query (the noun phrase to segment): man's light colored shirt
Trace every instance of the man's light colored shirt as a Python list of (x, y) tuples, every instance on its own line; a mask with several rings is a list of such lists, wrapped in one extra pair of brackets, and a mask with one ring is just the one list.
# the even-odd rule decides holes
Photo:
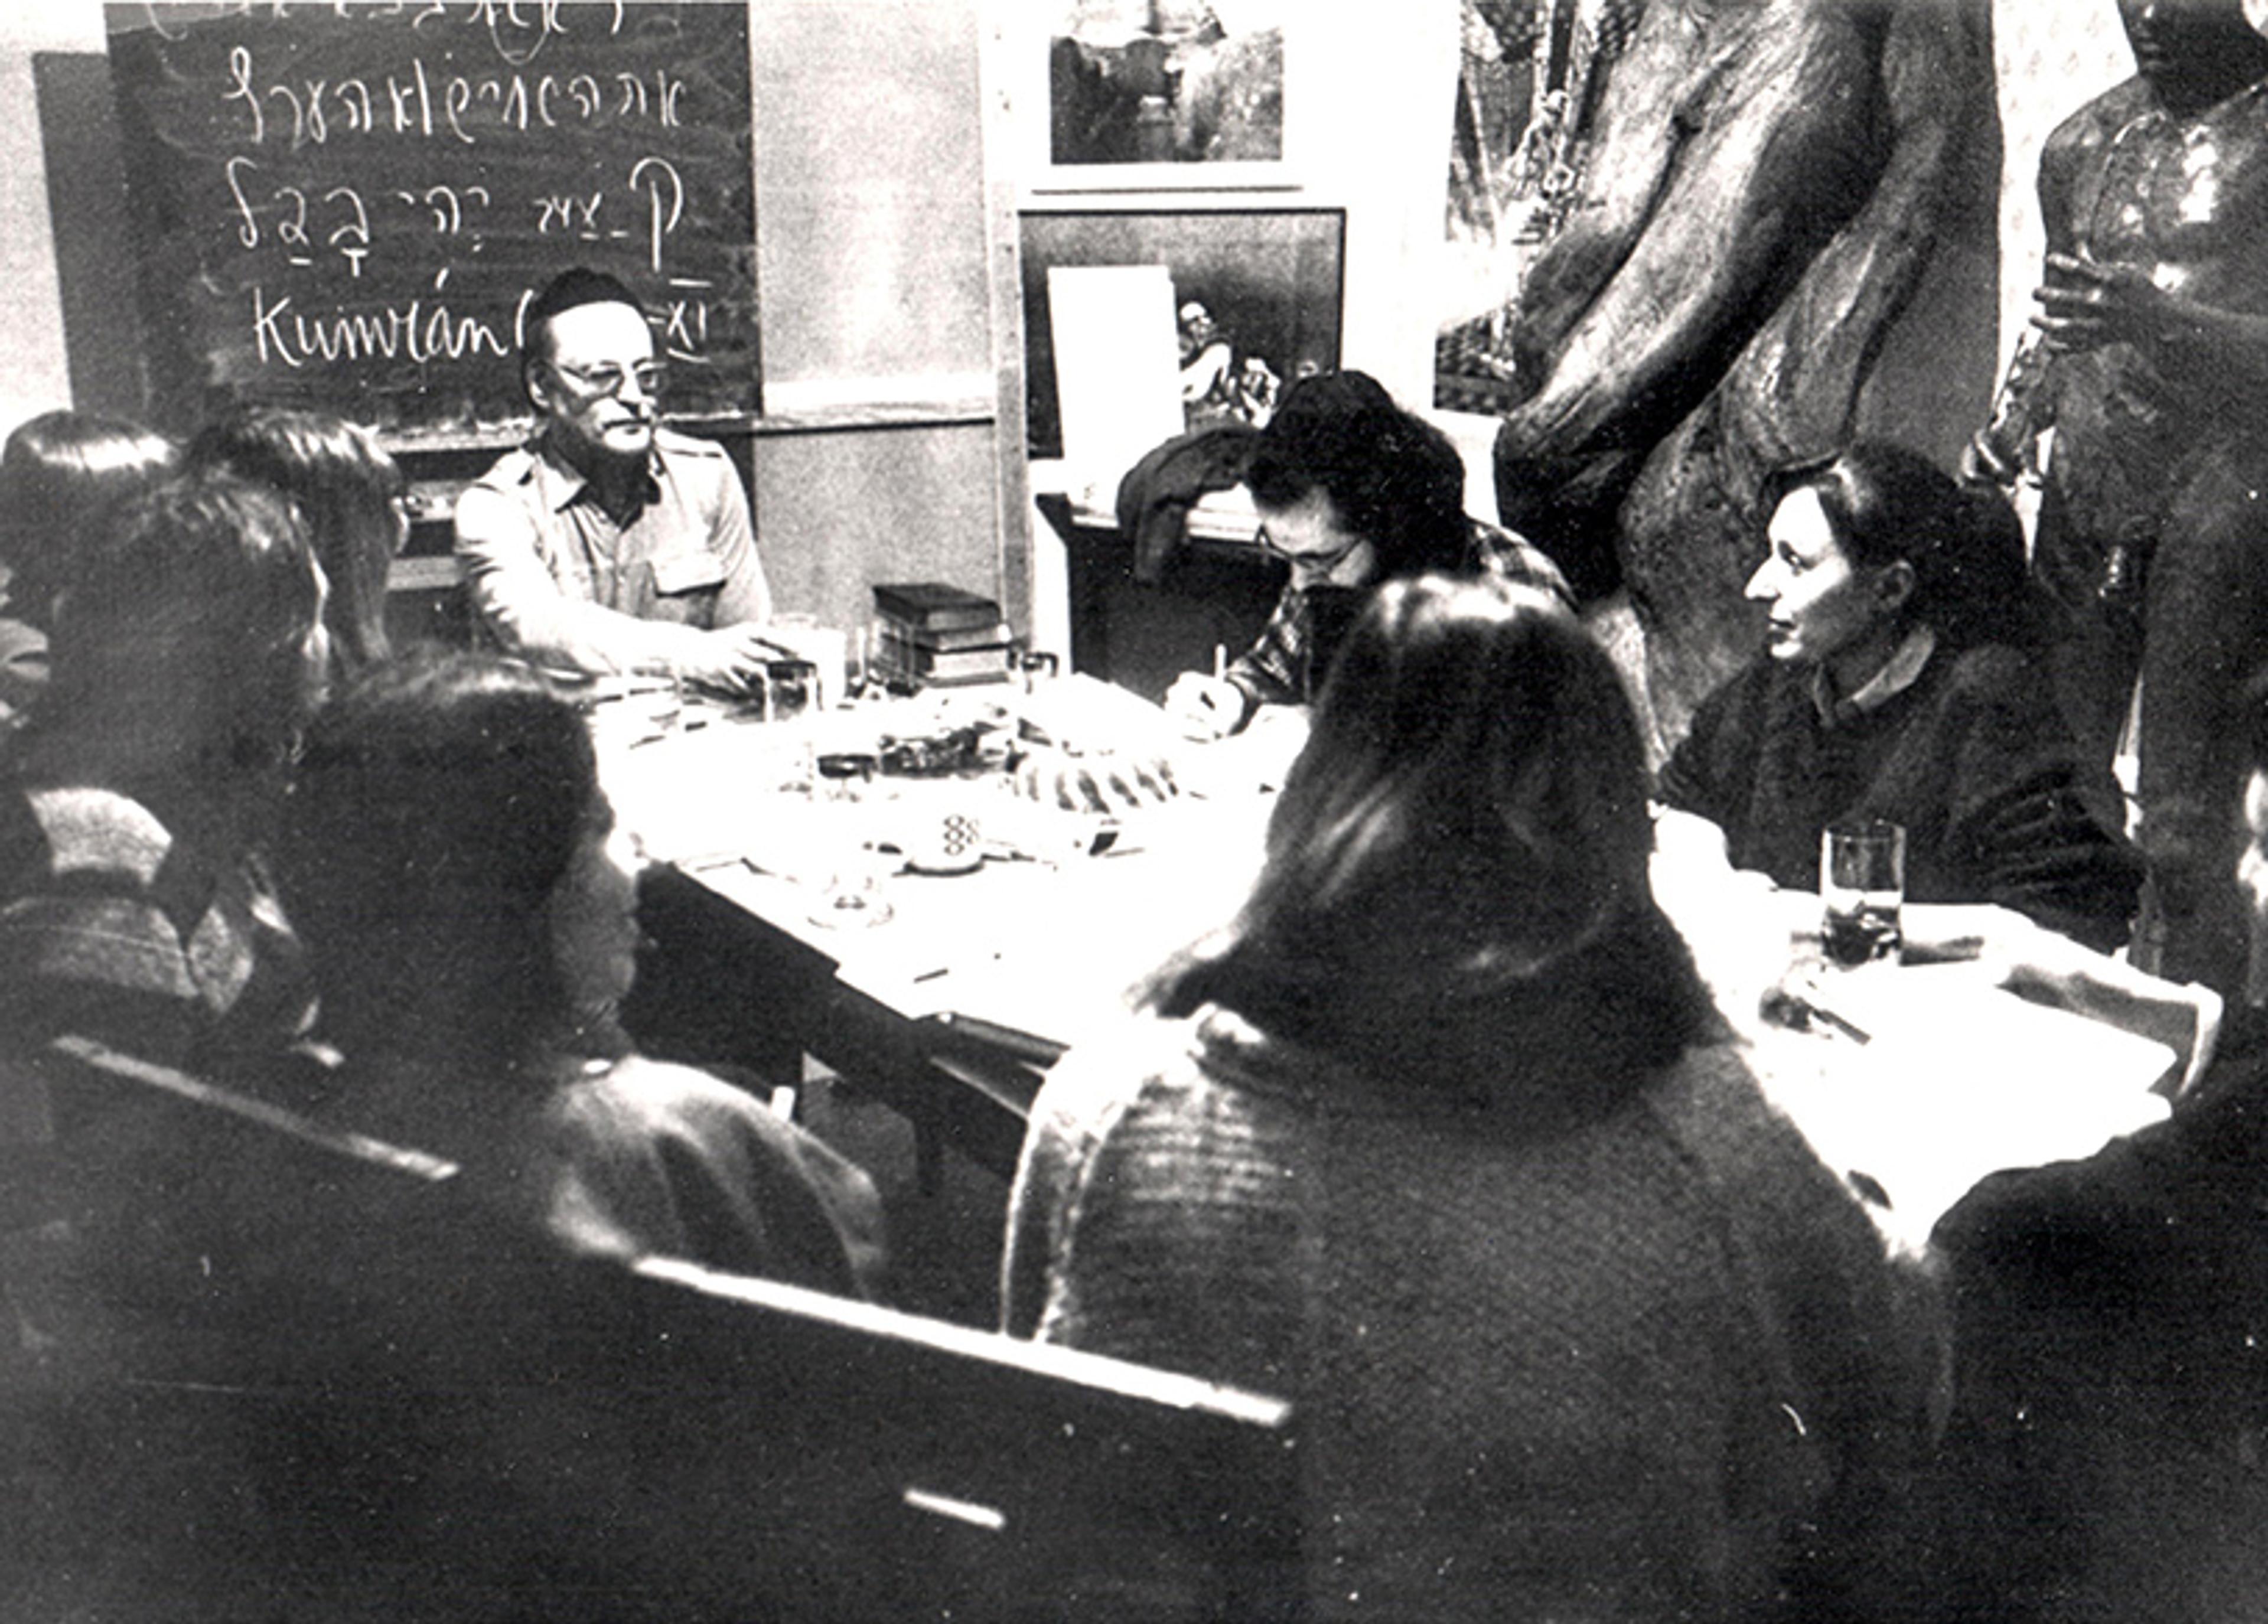
[(693, 632), (769, 619), (771, 605), (744, 491), (727, 452), (711, 443), (658, 429), (644, 488), (626, 522), (606, 511), (584, 475), (550, 452), (540, 438), (506, 454), (460, 496), (455, 512), (455, 555), (479, 617), (507, 650), (601, 673), (676, 658)]

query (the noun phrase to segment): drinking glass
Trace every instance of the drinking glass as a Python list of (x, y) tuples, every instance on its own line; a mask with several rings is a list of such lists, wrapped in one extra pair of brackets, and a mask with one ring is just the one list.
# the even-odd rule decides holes
[(819, 753), (814, 760), (814, 795), (833, 807), (838, 846), (827, 884), (809, 915), (814, 922), (828, 928), (856, 929), (884, 923), (894, 913), (884, 890), (882, 859), (871, 848), (865, 802), (879, 762), (872, 753), (845, 751)]
[(1905, 885), (1906, 830), (1894, 822), (1876, 819), (1837, 822), (1822, 830), (1820, 885), (1823, 913), (1822, 928), (1826, 956), (1837, 964), (1854, 965), (1897, 955), (1902, 946), (1901, 911)]

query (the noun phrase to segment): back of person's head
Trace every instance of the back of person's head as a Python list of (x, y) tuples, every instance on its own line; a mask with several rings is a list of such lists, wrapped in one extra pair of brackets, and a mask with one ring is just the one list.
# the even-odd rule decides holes
[(1861, 438), (1837, 452), (1797, 461), (1775, 471), (1764, 483), (1762, 511), (1767, 518), (1788, 495), (1807, 490), (1816, 496), (1837, 544), (1854, 564), (1875, 568), (1904, 561), (1913, 571), (1914, 587), (1904, 612), (1909, 619), (1928, 624), (1950, 647), (1963, 647), (1987, 641), (2029, 641), (2036, 628), (2021, 526), (2010, 505), (1994, 495), (1966, 489), (1926, 457), (1898, 445)]
[(51, 623), (55, 600), (74, 583), (86, 539), (105, 510), (160, 482), (176, 466), (175, 447), (163, 437), (123, 419), (60, 409), (32, 418), (15, 429), (0, 452), (0, 562), (11, 570), (11, 599), (17, 614), (45, 628)]
[(527, 365), (552, 358), (549, 325), (553, 318), (574, 309), (594, 304), (617, 304), (643, 313), (643, 305), (628, 285), (612, 275), (582, 266), (572, 266), (556, 275), (534, 296), (523, 312), (521, 359), (524, 376)]
[[(1643, 746), (1629, 697), (1609, 658), (1563, 607), (1527, 588), (1431, 576), (1381, 587), (1344, 647), (1270, 826), (1267, 865), (1221, 956), (1192, 969), (1160, 1000), (1171, 1013), (1214, 999), (1380, 1069), (1426, 1054), (1459, 1054), (1457, 1082), (1470, 1084), (1469, 1065), (1522, 1039), (1496, 1023), (1527, 1018), (1572, 980), (1604, 975), (1626, 986), (1654, 1029), (1638, 1037), (1632, 1052), (1648, 1063), (1668, 1060), (1697, 1034), (1699, 1019), (1690, 964), (1653, 906), (1649, 878), (1652, 829)], [(1537, 1031), (1524, 1040), (1547, 1052), (1557, 1035)], [(1460, 1032), (1479, 1047), (1457, 1051)]]
[(328, 706), (306, 736), (278, 850), (287, 908), (312, 955), (328, 1032), (350, 1058), (387, 1053), (428, 1054), (466, 1067), (508, 1063), (562, 1000), (549, 933), (549, 907), (600, 796), (592, 747), (581, 717), (530, 671), (494, 657), (426, 650), (373, 669)]
[(1344, 371), (1307, 377), (1288, 386), (1253, 448), (1244, 481), (1256, 503), (1266, 509), (1288, 506), (1319, 490), (1329, 497), (1348, 533), (1369, 540), (1378, 558), (1378, 579), (1395, 579), (1431, 570), (1454, 574), (1469, 567), (1470, 533), (1463, 511), (1464, 467), (1453, 443), (1433, 425), (1398, 407), (1377, 380), (1360, 371)]
[(84, 550), (84, 577), (63, 596), (52, 643), (53, 680), (35, 724), (44, 736), (68, 737), (75, 729), (115, 735), (123, 731), (221, 772), (271, 766), (305, 722), (320, 689), (321, 578), (302, 525), (290, 504), (267, 489), (220, 471), (185, 474), (107, 511)]
[(344, 680), (391, 655), (384, 614), (388, 573), (406, 532), (400, 504), (407, 488), (401, 470), (372, 432), (328, 414), (288, 408), (251, 406), (236, 409), (196, 435), (188, 450), (190, 466), (222, 468), (277, 490), (291, 501), (300, 514), (329, 586), (324, 615), (336, 673)]

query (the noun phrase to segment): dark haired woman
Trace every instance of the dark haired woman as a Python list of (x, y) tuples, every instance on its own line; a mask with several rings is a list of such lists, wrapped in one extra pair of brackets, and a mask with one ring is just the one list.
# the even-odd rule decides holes
[(111, 512), (79, 549), (79, 577), (63, 594), (55, 633), (53, 683), (14, 752), (11, 786), (0, 798), (0, 1042), (23, 1046), (65, 1030), (107, 1040), (150, 1059), (227, 1076), (277, 1054), (303, 1027), (311, 1005), (306, 976), (261, 860), (285, 787), (291, 751), (314, 704), (328, 656), (320, 614), (324, 586), (295, 515), (270, 492), (223, 474), (179, 478)]
[(1907, 898), (1920, 902), (1998, 902), (2097, 948), (2114, 949), (2127, 938), (2141, 866), (2119, 830), (2117, 784), (2080, 759), (2044, 673), (2023, 644), (2030, 615), (2021, 533), (2006, 505), (1964, 491), (1924, 458), (1897, 447), (1862, 441), (1833, 457), (1791, 467), (1768, 486), (1770, 552), (1746, 589), (1769, 613), (1766, 653), (1705, 702), (1659, 779), (1661, 801), (1719, 826), (1731, 862), (1794, 889), (1817, 887), (1821, 829), (1842, 819), (1885, 819), (1907, 829)]
[(1399, 406), (1366, 373), (1350, 371), (1302, 378), (1285, 391), (1274, 415), (1256, 437), (1243, 481), (1261, 517), (1260, 545), (1288, 567), (1288, 580), (1271, 618), (1250, 650), (1233, 659), (1220, 675), (1183, 672), (1166, 695), (1165, 707), (1195, 737), (1217, 737), (1241, 730), (1262, 704), (1305, 702), (1321, 684), (1333, 638), (1319, 608), (1382, 582), (1432, 571), (1454, 575), (1487, 571), (1566, 600), (1566, 584), (1550, 561), (1522, 539), (1465, 515), (1465, 470), (1455, 447), (1441, 431)]
[(1308, 1599), (1320, 1618), (1736, 1618), (1825, 1582), (1789, 1539), (1808, 1518), (1818, 1556), (1857, 1518), (1889, 1528), (1876, 1451), (1902, 1446), (1912, 1387), (1894, 1336), (1889, 1272), (1860, 1210), (1760, 1097), (1647, 886), (1651, 835), (1639, 733), (1616, 672), (1566, 611), (1524, 588), (1427, 577), (1383, 587), (1351, 634), (1270, 824), (1263, 874), (1226, 935), (1161, 973), (1135, 1026), (1075, 1048), (1042, 1089), (1012, 1197), (1003, 1290), (1006, 1329), (1291, 1396), (1297, 1410)]
[(592, 745), (579, 715), (524, 668), (494, 658), (429, 655), (377, 668), (329, 706), (309, 732), (279, 851), (288, 899), (323, 994), (322, 1035), (346, 1056), (323, 1109), (343, 1125), (459, 1159), (497, 1201), (576, 1247), (617, 1253), (659, 1253), (841, 1293), (864, 1290), (880, 1265), (880, 1204), (867, 1176), (746, 1093), (703, 1073), (632, 1054), (611, 1017), (636, 973), (636, 854), (597, 780)]
[(196, 435), (188, 452), (191, 466), (217, 467), (268, 486), (291, 501), (298, 511), (330, 588), (325, 612), (335, 680), (345, 681), (391, 654), (383, 614), (391, 562), (407, 539), (406, 482), (400, 467), (369, 430), (324, 413), (258, 406), (240, 408)]
[(27, 715), (45, 688), (49, 674), (48, 643), (56, 603), (77, 573), (77, 559), (105, 510), (155, 485), (172, 471), (177, 456), (170, 441), (134, 423), (99, 415), (55, 410), (30, 419), (11, 432), (0, 454), (0, 571), (4, 571), (4, 614), (0, 614), (0, 705), (16, 720)]

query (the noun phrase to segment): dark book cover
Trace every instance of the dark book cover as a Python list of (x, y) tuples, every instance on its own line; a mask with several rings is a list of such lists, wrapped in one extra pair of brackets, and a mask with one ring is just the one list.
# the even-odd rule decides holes
[(914, 629), (938, 632), (996, 626), (1002, 618), (998, 605), (994, 599), (943, 583), (918, 582), (875, 584), (872, 592), (877, 611)]

